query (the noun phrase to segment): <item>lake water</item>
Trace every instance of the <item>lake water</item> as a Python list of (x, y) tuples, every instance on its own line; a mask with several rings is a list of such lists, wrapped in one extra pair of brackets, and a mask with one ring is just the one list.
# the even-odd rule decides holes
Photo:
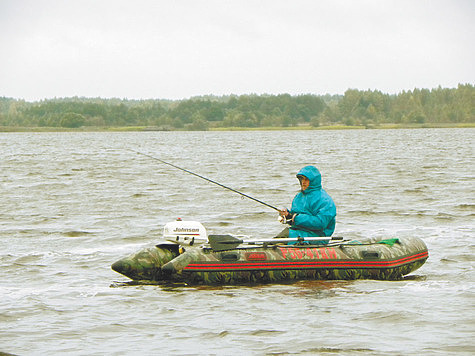
[[(229, 132), (69, 133), (1, 133), (0, 143), (0, 352), (23, 355), (134, 355), (139, 354), (220, 355), (309, 355), (313, 354), (366, 355), (473, 355), (475, 351), (475, 329), (474, 300), (475, 129), (419, 129), (403, 130)], [(114, 261), (158, 240), (164, 224), (179, 218), (203, 222), (209, 233), (233, 233), (259, 238), (272, 237), (282, 229), (275, 210), (130, 150), (143, 152), (224, 184), (279, 208), (289, 205), (299, 186), (294, 174), (304, 165), (315, 164), (322, 171), (324, 188), (334, 199), (338, 208), (336, 235), (352, 238), (367, 236), (420, 236), (428, 246), (430, 255), (425, 265), (403, 281), (307, 281), (281, 285), (233, 286), (135, 285), (109, 268)]]

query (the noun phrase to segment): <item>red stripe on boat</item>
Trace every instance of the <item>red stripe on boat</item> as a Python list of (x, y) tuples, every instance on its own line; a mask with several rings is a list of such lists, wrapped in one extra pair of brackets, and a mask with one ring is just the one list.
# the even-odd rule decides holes
[(229, 263), (211, 262), (212, 263), (206, 261), (191, 263), (184, 267), (184, 270), (197, 270), (214, 271), (250, 269), (252, 270), (259, 269), (287, 269), (310, 268), (381, 268), (396, 267), (422, 259), (428, 258), (428, 252), (426, 251), (417, 254), (393, 260), (377, 261), (371, 261), (363, 260), (359, 261), (339, 260), (312, 260), (292, 261), (254, 262), (256, 263), (242, 262)]

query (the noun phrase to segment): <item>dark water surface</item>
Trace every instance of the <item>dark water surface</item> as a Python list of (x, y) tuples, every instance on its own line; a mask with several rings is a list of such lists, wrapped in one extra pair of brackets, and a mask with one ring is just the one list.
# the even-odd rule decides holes
[[(471, 129), (421, 129), (403, 130), (235, 132), (65, 133), (2, 133), (0, 141), (0, 351), (21, 355), (122, 355), (151, 354), (284, 355), (289, 354), (392, 355), (474, 355), (474, 223), (475, 131)], [(127, 285), (127, 279), (109, 269), (112, 262), (158, 240), (164, 224), (179, 217), (202, 222), (210, 233), (234, 233), (260, 238), (273, 236), (282, 229), (273, 210), (193, 176), (128, 150), (142, 151), (212, 179), (278, 207), (288, 206), (299, 186), (295, 174), (303, 165), (316, 164), (322, 172), (324, 186), (337, 203), (338, 211), (336, 235), (354, 238), (365, 236), (419, 236), (428, 244), (430, 256), (425, 265), (404, 281), (307, 281), (284, 285), (193, 287), (181, 285)]]

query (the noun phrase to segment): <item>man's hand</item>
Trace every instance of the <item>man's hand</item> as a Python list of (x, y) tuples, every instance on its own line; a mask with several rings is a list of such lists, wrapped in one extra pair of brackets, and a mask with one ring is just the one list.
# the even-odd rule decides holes
[(281, 223), (286, 224), (292, 224), (293, 222), (293, 215), (286, 209), (281, 209), (283, 210), (279, 210), (279, 216), (280, 214), (279, 220)]

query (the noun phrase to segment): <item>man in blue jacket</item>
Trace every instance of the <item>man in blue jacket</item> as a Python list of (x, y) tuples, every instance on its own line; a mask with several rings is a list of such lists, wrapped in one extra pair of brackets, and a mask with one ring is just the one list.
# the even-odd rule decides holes
[[(318, 169), (313, 166), (306, 166), (299, 171), (297, 175), (301, 186), (301, 190), (294, 198), (292, 202), (291, 210), (284, 209), (279, 212), (281, 216), (285, 219), (290, 226), (288, 233), (288, 237), (329, 237), (328, 241), (335, 228), (336, 207), (331, 197), (322, 189), (321, 180), (321, 175)], [(282, 232), (278, 237), (283, 237)]]

